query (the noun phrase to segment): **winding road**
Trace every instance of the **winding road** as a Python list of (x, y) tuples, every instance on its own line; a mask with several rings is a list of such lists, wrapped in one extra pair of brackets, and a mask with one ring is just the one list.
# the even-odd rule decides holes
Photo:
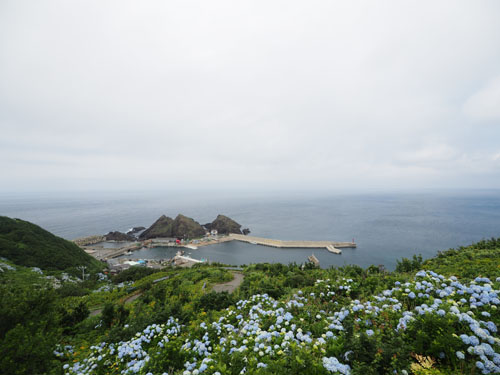
[(244, 278), (243, 274), (239, 272), (231, 272), (234, 276), (233, 280), (230, 281), (225, 283), (215, 284), (213, 287), (213, 291), (217, 292), (218, 293), (226, 291), (226, 292), (231, 293), (235, 291), (241, 284)]

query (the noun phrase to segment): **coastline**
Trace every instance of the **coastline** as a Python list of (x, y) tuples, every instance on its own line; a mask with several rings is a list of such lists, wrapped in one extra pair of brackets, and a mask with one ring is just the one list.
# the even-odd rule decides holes
[[(326, 250), (326, 254), (342, 254), (341, 248), (356, 248), (356, 244), (352, 242), (312, 241), (288, 241), (234, 234), (224, 235), (211, 235), (187, 241), (180, 241), (173, 238), (155, 238), (141, 241), (129, 242), (123, 242), (110, 240), (95, 243), (96, 236), (87, 237), (89, 243), (80, 246), (85, 252), (100, 261), (106, 262), (112, 272), (119, 272), (133, 265), (141, 264), (150, 267), (155, 267), (169, 265), (185, 267), (190, 267), (198, 263), (204, 263), (209, 258), (201, 260), (185, 255), (185, 251), (196, 251), (203, 247), (235, 241), (252, 245), (260, 245), (257, 247), (270, 247), (284, 250), (288, 249), (307, 250)], [(131, 255), (136, 251), (145, 251), (161, 248), (168, 248), (176, 252), (175, 257), (171, 250), (153, 261), (147, 257)], [(320, 262), (313, 253), (303, 259), (311, 262), (312, 257), (316, 266), (320, 266)], [(78, 238), (79, 243), (85, 243), (85, 238)]]
[(79, 245), (83, 250), (97, 259), (103, 261), (121, 256), (129, 252), (146, 248), (166, 247), (187, 248), (191, 250), (197, 250), (197, 248), (233, 241), (239, 241), (256, 245), (280, 248), (325, 249), (332, 253), (341, 254), (340, 248), (357, 248), (356, 243), (352, 242), (316, 241), (288, 241), (234, 234), (230, 233), (231, 234), (206, 237), (178, 243), (171, 240), (159, 238), (133, 242), (123, 242), (125, 245), (121, 247), (105, 247), (104, 244), (119, 244), (119, 241), (107, 241), (95, 242), (98, 236), (91, 236), (77, 239), (73, 241)]

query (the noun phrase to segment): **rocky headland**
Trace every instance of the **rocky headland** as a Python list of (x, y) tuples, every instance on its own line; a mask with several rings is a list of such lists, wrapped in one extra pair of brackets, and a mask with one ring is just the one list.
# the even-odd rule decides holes
[(180, 214), (174, 219), (173, 219), (163, 214), (159, 219), (143, 232), (140, 234), (139, 239), (144, 240), (161, 237), (174, 238), (194, 238), (203, 237), (207, 231), (216, 230), (220, 234), (227, 234), (231, 233), (242, 234), (250, 233), (248, 229), (241, 230), (241, 225), (232, 219), (224, 215), (219, 214), (213, 222), (202, 225), (193, 219)]
[(200, 224), (193, 219), (180, 214), (174, 219), (163, 215), (150, 227), (143, 232), (138, 238), (145, 240), (148, 239), (161, 237), (176, 238), (195, 238), (204, 236), (206, 231)]
[(241, 225), (232, 219), (224, 215), (219, 214), (213, 222), (205, 224), (204, 226), (208, 231), (215, 230), (220, 234), (230, 234), (228, 233), (242, 234), (241, 227)]
[(105, 236), (105, 240), (108, 241), (135, 241), (136, 237), (132, 235), (123, 233), (118, 231), (114, 231), (107, 233)]

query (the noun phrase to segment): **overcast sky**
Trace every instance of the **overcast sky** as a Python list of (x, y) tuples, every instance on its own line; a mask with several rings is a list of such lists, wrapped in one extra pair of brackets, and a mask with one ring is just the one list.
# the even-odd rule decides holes
[(342, 190), (384, 188), (500, 188), (500, 1), (254, 1), (123, 1), (43, 1), (1, 0), (0, 11), (0, 191), (26, 190), (183, 188), (320, 189)]

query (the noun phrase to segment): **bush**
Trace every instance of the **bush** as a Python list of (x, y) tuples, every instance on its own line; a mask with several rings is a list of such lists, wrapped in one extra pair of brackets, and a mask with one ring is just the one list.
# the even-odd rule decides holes
[(397, 260), (397, 263), (395, 271), (401, 273), (406, 273), (420, 270), (422, 267), (422, 256), (420, 255), (413, 255), (413, 256), (412, 260), (405, 258), (404, 257), (401, 261)]
[(80, 302), (75, 308), (70, 310), (62, 309), (61, 318), (60, 322), (63, 327), (72, 327), (76, 324), (79, 323), (89, 316), (89, 310), (84, 302)]
[(57, 294), (63, 298), (72, 296), (79, 297), (89, 294), (89, 292), (85, 287), (84, 289), (80, 283), (76, 283), (66, 282), (61, 287), (57, 289)]
[(204, 311), (217, 310), (221, 310), (227, 308), (235, 302), (231, 296), (228, 292), (221, 292), (219, 293), (215, 292), (211, 292), (203, 295), (195, 304), (195, 309), (199, 311), (204, 310)]
[(116, 275), (112, 279), (113, 283), (117, 284), (122, 282), (129, 281), (135, 281), (143, 278), (159, 271), (154, 269), (140, 266), (133, 266), (128, 269), (123, 271)]

